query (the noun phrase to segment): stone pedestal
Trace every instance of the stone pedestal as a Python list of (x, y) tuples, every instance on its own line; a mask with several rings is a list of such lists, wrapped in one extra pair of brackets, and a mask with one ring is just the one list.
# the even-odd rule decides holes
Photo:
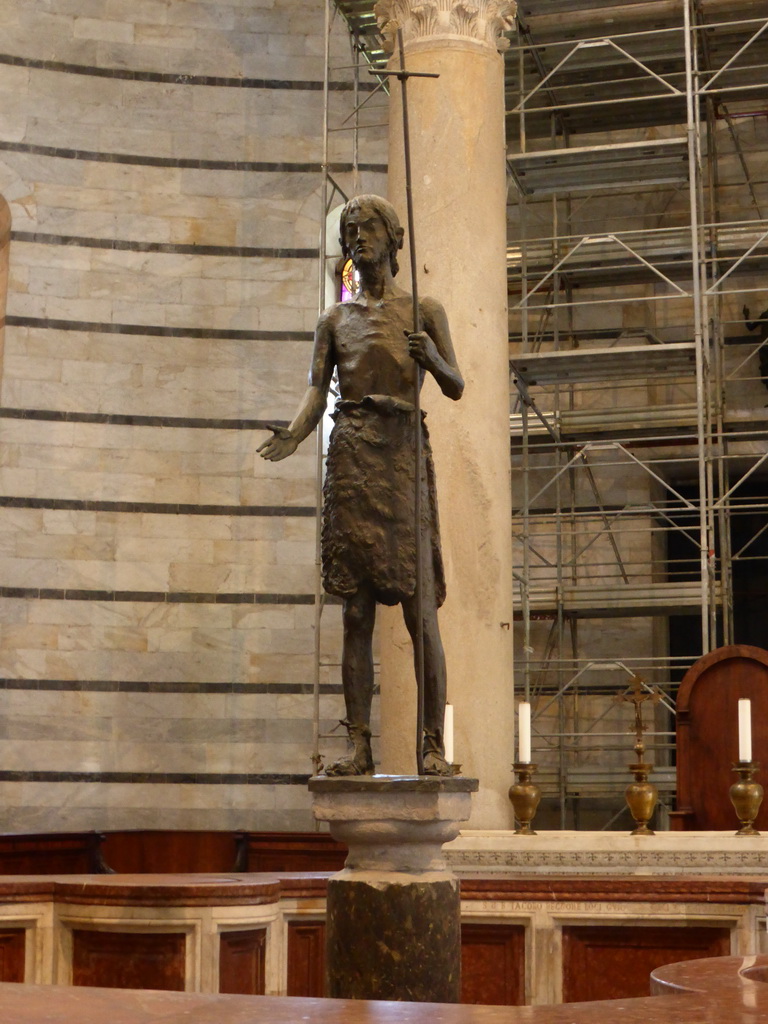
[(478, 789), (477, 779), (374, 776), (349, 778), (312, 778), (310, 782), (316, 820), (328, 822), (333, 838), (348, 844), (349, 852), (344, 869), (329, 880), (327, 902), (327, 935), (326, 944), (327, 996), (338, 998), (378, 999), (457, 1003), (460, 995), (460, 905), (458, 880), (446, 867), (441, 846), (458, 835), (461, 822), (469, 818), (472, 792)]

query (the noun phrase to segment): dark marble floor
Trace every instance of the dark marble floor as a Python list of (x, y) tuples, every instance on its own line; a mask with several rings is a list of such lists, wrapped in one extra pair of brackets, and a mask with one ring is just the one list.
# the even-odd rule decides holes
[(642, 999), (569, 1004), (546, 1007), (499, 1007), (416, 1003), (256, 997), (6, 984), (0, 984), (0, 1020), (20, 1024), (152, 1024), (300, 1024), (464, 1024), (664, 1024), (728, 1024), (741, 1021), (758, 1024), (768, 1020), (768, 957), (732, 957), (668, 966), (655, 973), (657, 995)]

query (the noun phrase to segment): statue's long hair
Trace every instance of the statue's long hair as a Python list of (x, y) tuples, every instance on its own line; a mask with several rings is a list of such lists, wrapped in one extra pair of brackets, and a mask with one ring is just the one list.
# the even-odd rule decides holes
[(399, 267), (397, 256), (398, 251), (403, 245), (403, 234), (397, 213), (392, 205), (384, 198), (370, 194), (364, 194), (352, 198), (345, 204), (340, 216), (340, 243), (344, 257), (349, 258), (349, 252), (344, 242), (346, 221), (348, 216), (354, 211), (364, 206), (370, 207), (381, 219), (385, 226), (389, 242), (389, 251), (390, 265), (393, 276), (398, 273)]

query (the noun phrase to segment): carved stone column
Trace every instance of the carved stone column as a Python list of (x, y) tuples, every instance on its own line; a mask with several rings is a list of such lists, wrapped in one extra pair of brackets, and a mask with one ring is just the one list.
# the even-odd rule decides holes
[[(509, 828), (512, 822), (507, 790), (512, 779), (513, 729), (511, 523), (506, 258), (506, 194), (503, 61), (499, 51), (509, 46), (501, 31), (512, 27), (516, 4), (510, 0), (380, 0), (374, 9), (385, 34), (393, 42), (398, 27), (403, 31), (407, 67), (412, 71), (440, 73), (438, 79), (411, 79), (408, 85), (416, 237), (420, 295), (431, 295), (446, 306), (459, 364), (467, 384), (463, 398), (457, 404), (442, 396), (430, 378), (422, 392), (436, 461), (442, 537), (449, 596), (439, 616), (448, 665), (448, 699), (455, 707), (455, 760), (463, 764), (463, 774), (480, 779), (470, 828)], [(397, 610), (382, 610), (382, 771), (407, 773), (414, 771), (414, 730), (403, 726), (405, 712), (415, 706), (411, 649)], [(389, 198), (406, 219), (400, 84), (391, 80)], [(410, 288), (406, 242), (399, 283)], [(400, 67), (396, 53), (390, 67)]]
[(477, 788), (477, 780), (462, 778), (377, 777), (313, 778), (309, 781), (315, 819), (328, 823), (332, 836), (350, 848), (344, 869), (328, 879), (326, 949), (327, 996), (332, 998), (400, 1000), (426, 1002), (458, 1002), (460, 997), (461, 962), (459, 881), (446, 865), (442, 845), (454, 839), (470, 812), (471, 795)]

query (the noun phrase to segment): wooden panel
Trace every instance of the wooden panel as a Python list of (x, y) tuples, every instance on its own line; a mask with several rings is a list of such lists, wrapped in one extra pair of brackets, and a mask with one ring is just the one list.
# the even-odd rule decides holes
[[(678, 813), (673, 820), (674, 829), (736, 831), (739, 824), (729, 798), (729, 787), (738, 779), (731, 766), (738, 758), (737, 702), (739, 697), (750, 697), (752, 705), (753, 757), (765, 767), (768, 763), (768, 651), (742, 644), (717, 649), (698, 660), (686, 674), (680, 686), (677, 704), (677, 747)], [(768, 800), (765, 800), (756, 821), (757, 829), (768, 831)]]
[(70, 874), (91, 873), (103, 871), (99, 850), (102, 837), (99, 833), (83, 833), (61, 834), (54, 833), (35, 835), (18, 834), (14, 835), (0, 835), (0, 875), (35, 874)]
[(461, 930), (461, 964), (462, 968), (461, 1003), (495, 1005), (525, 1005), (525, 927), (520, 925), (484, 924), (463, 924)]
[(215, 872), (242, 870), (244, 866), (237, 864), (237, 834), (233, 832), (138, 830), (106, 833), (102, 851), (104, 859), (112, 870), (119, 873), (182, 873)]
[(347, 853), (347, 847), (333, 839), (328, 833), (248, 833), (247, 838), (247, 870), (257, 872), (314, 871), (337, 871), (343, 868)]
[(44, 874), (97, 873), (110, 870), (120, 873), (183, 873), (237, 871), (282, 872), (287, 871), (323, 872), (341, 870), (348, 849), (326, 833), (246, 833), (219, 831), (126, 830), (102, 834), (93, 832), (87, 833), (24, 835), (0, 835), (0, 874)]
[(219, 992), (224, 993), (252, 995), (265, 995), (265, 973), (266, 929), (260, 929), (222, 932), (220, 936)]
[(287, 996), (323, 997), (325, 992), (325, 925), (324, 921), (301, 922), (289, 922), (288, 929), (287, 979)]
[(231, 871), (274, 872), (298, 871), (309, 872), (337, 871), (343, 867), (347, 852), (346, 846), (337, 842), (327, 833), (251, 833), (187, 831), (138, 830), (106, 833), (102, 850), (104, 859), (111, 869), (119, 873), (175, 873)]
[(25, 962), (25, 928), (6, 929), (0, 929), (0, 982), (24, 982)]
[(75, 929), (73, 933), (73, 985), (118, 988), (153, 989), (183, 991), (185, 987), (185, 956), (186, 936), (179, 933), (163, 933), (115, 932)]
[(646, 996), (650, 994), (649, 974), (653, 969), (666, 964), (705, 957), (727, 956), (730, 952), (730, 934), (728, 928), (699, 926), (691, 927), (627, 926), (576, 926), (563, 928), (563, 1002), (572, 1002)]

